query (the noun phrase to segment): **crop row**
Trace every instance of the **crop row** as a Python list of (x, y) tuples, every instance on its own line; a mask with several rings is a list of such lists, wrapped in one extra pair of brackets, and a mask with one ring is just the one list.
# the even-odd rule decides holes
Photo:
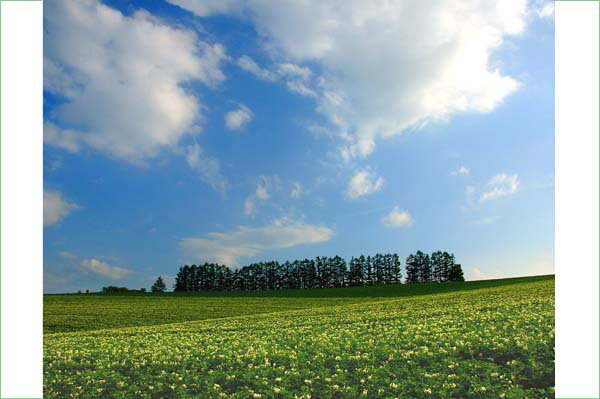
[(46, 335), (44, 345), (45, 381), (45, 398), (417, 398), (549, 398), (554, 396), (554, 282), (547, 281), (491, 289), (313, 309), (157, 326)]

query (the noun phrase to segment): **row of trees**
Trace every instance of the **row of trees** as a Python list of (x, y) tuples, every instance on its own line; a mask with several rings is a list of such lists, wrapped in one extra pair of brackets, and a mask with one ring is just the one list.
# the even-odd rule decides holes
[(447, 252), (437, 251), (432, 253), (431, 256), (420, 251), (417, 251), (416, 254), (409, 255), (406, 261), (406, 283), (446, 282), (447, 281), (464, 281), (464, 275), (460, 264), (456, 264), (454, 255)]
[[(281, 262), (274, 261), (254, 263), (233, 271), (225, 265), (210, 263), (199, 265), (186, 265), (180, 268), (175, 280), (174, 291), (258, 290), (298, 289), (313, 288), (330, 288), (401, 283), (402, 276), (400, 260), (398, 254), (377, 254), (373, 256), (366, 256), (353, 257), (348, 264), (339, 256)], [(454, 256), (445, 252), (435, 252), (430, 256), (418, 251), (416, 255), (410, 255), (406, 260), (407, 283), (458, 281), (464, 281), (461, 266), (456, 264)]]
[[(127, 292), (131, 293), (140, 292), (146, 292), (146, 288), (141, 288), (140, 290), (130, 289), (126, 287), (110, 286), (104, 286), (106, 287), (102, 287), (102, 293), (123, 293)], [(89, 290), (86, 290), (86, 293), (89, 293)], [(77, 292), (81, 294), (81, 291)]]

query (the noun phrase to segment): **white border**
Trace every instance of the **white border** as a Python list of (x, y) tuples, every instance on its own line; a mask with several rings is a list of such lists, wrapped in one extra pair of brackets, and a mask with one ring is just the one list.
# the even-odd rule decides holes
[(2, 58), (1, 183), (1, 337), (1, 398), (42, 397), (42, 244), (43, 197), (42, 132), (42, 13), (43, 6), (41, 1), (2, 2)]
[(599, 373), (598, 363), (599, 347), (598, 339), (599, 315), (599, 246), (599, 101), (598, 97), (599, 81), (599, 35), (598, 30), (599, 2), (560, 2), (555, 2), (556, 20), (556, 67), (555, 212), (556, 327), (556, 398), (598, 398), (600, 394), (598, 385)]
[[(598, 132), (598, 57), (598, 2), (556, 2), (556, 221), (556, 327), (557, 331), (556, 366), (557, 397), (600, 397), (598, 390), (598, 322), (599, 242), (598, 229), (599, 213)], [(2, 200), (1, 228), (2, 232), (1, 274), (2, 302), (2, 386), (1, 397), (41, 397), (42, 387), (42, 100), (42, 2), (2, 2), (2, 172), (1, 176)]]

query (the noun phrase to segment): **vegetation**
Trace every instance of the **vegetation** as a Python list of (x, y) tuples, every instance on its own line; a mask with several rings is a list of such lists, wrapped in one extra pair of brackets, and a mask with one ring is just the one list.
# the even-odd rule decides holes
[[(215, 291), (234, 290), (243, 291), (322, 288), (334, 288), (379, 285), (400, 284), (402, 277), (400, 260), (398, 254), (377, 254), (372, 257), (363, 255), (351, 259), (348, 265), (340, 256), (288, 261), (282, 264), (276, 261), (255, 263), (233, 271), (225, 265), (208, 263), (181, 267), (177, 275), (174, 290), (178, 292), (187, 291)], [(445, 282), (450, 281), (464, 281), (461, 265), (455, 263), (455, 255), (439, 251), (433, 253), (431, 258), (419, 251), (414, 255), (410, 255), (407, 260), (407, 283)]]
[(374, 300), (368, 297), (324, 298), (279, 297), (273, 298), (264, 298), (204, 297), (169, 293), (136, 295), (127, 293), (120, 295), (85, 295), (69, 294), (44, 296), (44, 333), (70, 332), (114, 328), (144, 326), (240, 316), (328, 306), (366, 302)]
[(461, 282), (410, 284), (321, 289), (304, 289), (269, 291), (224, 291), (170, 292), (154, 294), (131, 291), (107, 295), (98, 293), (86, 295), (70, 294), (56, 294), (44, 295), (44, 333), (51, 333), (125, 327), (143, 326), (274, 312), (319, 307), (360, 303), (420, 295), (427, 295), (505, 286), (515, 284), (554, 280), (554, 275), (504, 279)]
[[(106, 286), (102, 288), (102, 293), (106, 294), (111, 293), (124, 293), (141, 292), (145, 292), (145, 289), (137, 290), (133, 290), (126, 287), (108, 286)], [(87, 289), (85, 293), (88, 293)], [(77, 293), (81, 293), (80, 291)]]
[[(44, 340), (44, 398), (55, 398), (304, 398), (548, 398), (554, 396), (554, 282), (550, 277), (498, 287), (432, 295), (370, 300), (366, 302), (153, 326), (54, 334), (46, 334)], [(60, 297), (131, 300), (172, 298), (179, 301), (194, 300), (209, 301), (213, 298), (164, 294), (156, 296), (117, 296), (69, 295)], [(253, 298), (214, 298), (213, 300), (249, 301)], [(364, 289), (359, 287), (338, 290)], [(442, 286), (446, 284), (422, 284)]]
[(164, 292), (165, 292), (166, 288), (166, 286), (161, 276), (159, 276), (154, 284), (152, 285), (151, 290), (153, 293)]

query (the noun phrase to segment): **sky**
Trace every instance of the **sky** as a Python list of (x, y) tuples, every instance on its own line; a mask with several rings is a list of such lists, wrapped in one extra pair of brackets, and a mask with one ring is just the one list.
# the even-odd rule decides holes
[(554, 273), (554, 3), (535, 0), (495, 1), (292, 1), (236, 0), (214, 1), (178, 0), (156, 1), (79, 0), (66, 2), (44, 2), (44, 292), (98, 291), (105, 284), (147, 289), (160, 274), (171, 285), (180, 265), (213, 261), (236, 268), (258, 261), (287, 260), (339, 255), (349, 260), (351, 256), (398, 253), (402, 259), (417, 250), (453, 252), (469, 280)]

